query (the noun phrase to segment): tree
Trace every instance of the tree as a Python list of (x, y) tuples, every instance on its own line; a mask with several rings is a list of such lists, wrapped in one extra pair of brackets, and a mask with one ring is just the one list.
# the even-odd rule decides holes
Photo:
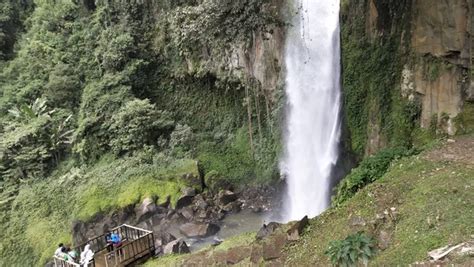
[(112, 118), (112, 123), (110, 127), (111, 136), (110, 145), (115, 154), (120, 155), (124, 153), (135, 151), (141, 149), (145, 145), (151, 145), (156, 144), (159, 136), (168, 134), (173, 128), (174, 123), (169, 114), (162, 111), (156, 110), (155, 105), (150, 103), (148, 99), (142, 100), (137, 99), (127, 102)]

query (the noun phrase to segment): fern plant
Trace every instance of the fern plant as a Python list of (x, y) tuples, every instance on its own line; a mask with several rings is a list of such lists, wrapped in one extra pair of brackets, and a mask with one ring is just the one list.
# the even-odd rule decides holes
[(344, 240), (337, 240), (330, 242), (329, 247), (325, 253), (330, 259), (333, 265), (336, 266), (348, 267), (357, 266), (361, 262), (366, 266), (368, 262), (376, 253), (375, 248), (375, 241), (373, 238), (362, 232), (360, 232), (350, 235)]

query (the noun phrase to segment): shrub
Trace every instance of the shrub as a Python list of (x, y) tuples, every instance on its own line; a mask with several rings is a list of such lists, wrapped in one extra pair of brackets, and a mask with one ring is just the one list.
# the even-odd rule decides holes
[(68, 64), (60, 63), (55, 66), (51, 73), (49, 75), (48, 82), (45, 87), (44, 94), (54, 105), (65, 108), (75, 107), (79, 106), (79, 102), (81, 90), (81, 84), (79, 79), (79, 75), (76, 74), (72, 65)]
[(401, 147), (399, 148), (390, 148), (382, 150), (376, 154), (363, 160), (357, 168), (353, 169), (349, 175), (345, 177), (336, 188), (336, 193), (332, 200), (333, 206), (337, 206), (353, 196), (358, 190), (375, 181), (384, 175), (390, 166), (392, 161), (399, 158), (415, 154), (417, 151), (412, 149), (410, 150)]
[(99, 42), (99, 46), (96, 52), (96, 56), (100, 62), (103, 69), (107, 71), (119, 71), (123, 68), (126, 63), (130, 61), (131, 54), (134, 52), (134, 40), (130, 33), (126, 32), (126, 30), (118, 28), (109, 28), (103, 32)]
[(344, 240), (337, 240), (330, 242), (329, 247), (325, 253), (330, 259), (333, 265), (338, 266), (357, 266), (360, 261), (365, 265), (367, 265), (369, 260), (375, 255), (375, 240), (371, 237), (362, 232), (358, 232), (358, 233), (350, 235)]
[(174, 154), (184, 156), (185, 152), (186, 152), (190, 151), (193, 147), (195, 140), (192, 130), (188, 125), (184, 125), (178, 124), (173, 131), (170, 136), (169, 146), (173, 150)]
[(112, 117), (112, 123), (110, 127), (110, 132), (112, 137), (110, 141), (110, 146), (117, 155), (127, 152), (131, 152), (143, 148), (144, 145), (149, 145), (157, 142), (158, 137), (169, 132), (173, 126), (173, 122), (167, 113), (156, 110), (155, 105), (150, 104), (149, 100), (140, 100), (136, 99), (128, 102)]

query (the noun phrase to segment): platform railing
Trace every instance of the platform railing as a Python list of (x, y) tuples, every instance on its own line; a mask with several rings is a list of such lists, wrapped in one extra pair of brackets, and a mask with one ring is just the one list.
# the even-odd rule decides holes
[(53, 257), (54, 262), (54, 266), (57, 267), (80, 267), (80, 264), (70, 261), (66, 261), (66, 260), (56, 256)]
[[(137, 260), (148, 255), (153, 255), (155, 250), (154, 239), (153, 232), (126, 224), (122, 224), (108, 232), (118, 234), (121, 238), (123, 245), (114, 249), (114, 250), (105, 254), (105, 261), (106, 267), (113, 266), (125, 266), (132, 263)], [(102, 235), (95, 237), (76, 247), (74, 249), (80, 253), (84, 250), (84, 247), (89, 243), (91, 250), (97, 253), (108, 248), (110, 244), (107, 241), (107, 234), (102, 234)], [(92, 267), (96, 266), (92, 263)], [(64, 267), (70, 267), (69, 265)]]
[[(130, 239), (128, 238), (129, 242), (122, 246), (118, 247), (114, 247), (114, 250), (104, 255), (105, 259), (106, 267), (113, 266), (126, 266), (148, 255), (152, 256), (155, 250), (153, 232), (146, 233), (142, 235), (136, 231), (131, 232), (127, 233), (130, 237), (130, 234), (138, 234), (138, 238)], [(127, 230), (133, 230), (132, 228)]]

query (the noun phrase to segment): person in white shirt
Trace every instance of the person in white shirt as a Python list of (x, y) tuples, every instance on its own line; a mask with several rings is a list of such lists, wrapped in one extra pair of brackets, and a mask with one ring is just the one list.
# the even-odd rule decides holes
[(90, 245), (88, 244), (87, 244), (84, 249), (84, 250), (81, 254), (80, 264), (84, 266), (85, 267), (87, 267), (94, 256), (94, 252), (90, 249)]
[(54, 254), (54, 256), (60, 257), (61, 258), (64, 253), (65, 249), (64, 245), (62, 244), (64, 243), (60, 243)]

